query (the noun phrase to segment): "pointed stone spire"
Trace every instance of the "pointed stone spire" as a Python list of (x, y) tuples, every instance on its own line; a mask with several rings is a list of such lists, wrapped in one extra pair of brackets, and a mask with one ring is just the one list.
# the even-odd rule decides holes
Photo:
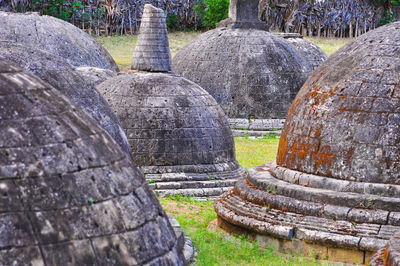
[(259, 0), (230, 0), (229, 13), (229, 18), (220, 22), (216, 27), (240, 28), (251, 29), (261, 29), (266, 30), (268, 29), (267, 25), (259, 20)]
[(166, 18), (163, 10), (155, 7), (150, 4), (146, 4), (144, 7), (138, 38), (132, 61), (131, 69), (136, 70), (156, 72), (166, 72), (171, 71), (171, 59), (166, 23)]

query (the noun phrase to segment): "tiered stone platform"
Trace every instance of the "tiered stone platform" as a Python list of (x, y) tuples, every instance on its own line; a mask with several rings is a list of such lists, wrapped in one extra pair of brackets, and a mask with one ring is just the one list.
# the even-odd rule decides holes
[(245, 172), (243, 168), (239, 168), (232, 171), (200, 173), (175, 173), (153, 174), (145, 174), (146, 180), (150, 183), (150, 187), (154, 189), (159, 196), (167, 196), (179, 194), (178, 195), (195, 197), (199, 200), (213, 200), (218, 198), (222, 194), (232, 189), (235, 183), (239, 177), (243, 176)]
[[(300, 250), (308, 252), (313, 249), (320, 259), (351, 255), (343, 261), (355, 263), (364, 263), (374, 251), (384, 246), (387, 241), (400, 227), (400, 204), (395, 204), (387, 191), (398, 193), (400, 186), (389, 186), (328, 179), (291, 170), (271, 164), (257, 167), (249, 170), (247, 177), (240, 178), (232, 191), (226, 193), (214, 204), (219, 217), (219, 224), (230, 231), (249, 232), (260, 239), (266, 239), (270, 236), (280, 239), (278, 246), (287, 250), (296, 250), (301, 246)], [(369, 190), (379, 191), (381, 196), (368, 194)], [(289, 243), (293, 239), (297, 240), (297, 244)], [(271, 245), (275, 241), (267, 240)]]
[(400, 155), (399, 151), (400, 129), (400, 91), (399, 59), (400, 23), (396, 22), (364, 34), (338, 51), (317, 68), (298, 93), (288, 113), (280, 140), (276, 163), (259, 166), (249, 171), (247, 177), (240, 178), (233, 190), (223, 195), (215, 204), (221, 227), (246, 232), (275, 245), (281, 250), (299, 251), (309, 255), (311, 249), (320, 259), (356, 263), (366, 263), (373, 252), (384, 246), (400, 227), (400, 182), (399, 175)]

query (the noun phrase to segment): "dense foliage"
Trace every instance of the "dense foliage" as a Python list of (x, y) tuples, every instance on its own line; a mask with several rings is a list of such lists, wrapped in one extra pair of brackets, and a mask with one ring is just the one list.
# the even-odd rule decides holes
[(194, 9), (197, 15), (201, 22), (201, 26), (205, 28), (215, 28), (216, 24), (222, 20), (228, 17), (229, 4), (229, 0), (204, 0), (198, 2)]
[(67, 21), (71, 18), (72, 15), (82, 10), (83, 8), (81, 1), (66, 2), (66, 0), (51, 0), (47, 1), (43, 0), (33, 0), (31, 8), (36, 11), (40, 11), (43, 13), (41, 14), (52, 16)]
[(393, 13), (392, 8), (394, 5), (398, 5), (400, 4), (400, 0), (375, 0), (375, 1), (384, 6), (385, 10), (384, 14), (381, 19), (379, 24), (382, 25), (384, 25), (395, 21), (395, 19), (393, 17)]
[[(67, 20), (75, 25), (92, 33), (108, 35), (112, 33), (126, 34), (135, 32), (139, 27), (144, 4), (149, 3), (166, 11), (168, 28), (174, 30), (208, 28), (212, 28), (220, 21), (228, 16), (229, 0), (0, 0), (0, 10), (19, 12), (33, 11)], [(400, 14), (393, 14), (392, 6), (398, 5), (400, 0), (326, 0), (322, 1), (310, 0), (260, 0), (262, 17), (273, 30), (281, 31), (298, 32), (304, 35), (309, 35), (331, 37), (355, 37), (380, 25), (391, 22)]]

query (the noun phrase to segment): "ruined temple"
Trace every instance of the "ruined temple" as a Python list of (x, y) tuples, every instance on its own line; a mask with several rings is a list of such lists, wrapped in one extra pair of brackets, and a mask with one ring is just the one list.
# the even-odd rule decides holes
[(264, 240), (282, 244), (279, 248), (303, 252), (312, 249), (319, 258), (365, 264), (372, 253), (385, 245), (390, 237), (400, 229), (400, 145), (400, 71), (400, 21), (379, 28), (361, 36), (328, 58), (312, 75), (300, 90), (289, 111), (280, 141), (276, 163), (263, 165), (250, 170), (248, 176), (238, 180), (233, 190), (223, 195), (214, 205), (221, 225), (229, 230), (243, 230)]
[(20, 70), (1, 60), (0, 65), (0, 237), (0, 265), (22, 265), (28, 263), (38, 265), (186, 265), (167, 217), (142, 175), (132, 164), (129, 158), (93, 118), (48, 84), (29, 74)]
[(168, 71), (171, 67), (168, 45), (168, 41), (164, 15), (163, 11), (147, 4), (144, 10), (144, 22), (141, 28), (134, 54), (132, 66), (139, 72), (119, 76), (104, 82), (97, 87), (114, 110), (124, 129), (131, 147), (132, 159), (145, 175), (147, 179), (160, 195), (180, 194), (198, 197), (215, 197), (230, 189), (236, 180), (243, 172), (236, 159), (235, 154), (234, 142), (229, 124), (222, 110), (211, 96), (199, 86), (192, 82)]
[[(264, 127), (275, 128), (281, 128), (284, 119), (292, 101), (300, 88), (317, 65), (323, 61), (326, 57), (318, 47), (309, 50), (299, 49), (286, 39), (268, 32), (265, 23), (260, 22), (258, 18), (258, 0), (231, 0), (228, 19), (221, 22), (218, 28), (202, 34), (178, 51), (173, 60), (173, 70), (177, 73), (201, 86), (210, 93), (221, 106), (227, 116), (231, 119), (240, 119), (245, 121), (250, 119), (267, 120)], [(318, 64), (314, 61), (310, 62), (307, 53), (316, 53), (312, 57), (317, 58)]]

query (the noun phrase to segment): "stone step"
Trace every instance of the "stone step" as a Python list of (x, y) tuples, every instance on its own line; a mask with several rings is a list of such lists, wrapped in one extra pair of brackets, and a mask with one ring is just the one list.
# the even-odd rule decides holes
[[(259, 184), (255, 186), (246, 178), (240, 178), (235, 184), (235, 189), (239, 196), (246, 198), (250, 201), (257, 204), (266, 205), (276, 209), (304, 214), (304, 215), (317, 216), (333, 219), (341, 219), (361, 223), (371, 223), (385, 225), (400, 225), (400, 212), (389, 212), (388, 210), (360, 208), (358, 201), (356, 207), (346, 207), (342, 200), (337, 202), (340, 204), (333, 204), (328, 200), (321, 200), (316, 196), (310, 200), (304, 200), (303, 197), (307, 199), (307, 194), (311, 188), (299, 186), (304, 195), (299, 196), (299, 190), (291, 191), (291, 184), (288, 184), (284, 191), (279, 187), (273, 186), (273, 182), (263, 186)], [(271, 175), (269, 178), (274, 179)]]
[(344, 180), (304, 173), (276, 165), (276, 162), (255, 167), (255, 171), (270, 171), (272, 175), (276, 178), (288, 183), (300, 185), (308, 187), (326, 189), (341, 192), (352, 192), (362, 194), (367, 194), (395, 198), (400, 198), (400, 185), (379, 183), (373, 183)]
[(387, 235), (381, 235), (380, 231), (383, 226), (386, 231), (391, 231), (392, 234), (400, 229), (397, 227), (365, 223), (352, 223), (352, 222), (305, 215), (297, 213), (279, 210), (266, 206), (255, 204), (236, 195), (232, 192), (228, 192), (220, 197), (215, 204), (215, 209), (219, 217), (228, 222), (234, 225), (242, 227), (263, 235), (270, 235), (289, 240), (295, 238), (311, 243), (319, 243), (331, 246), (342, 247), (361, 250), (373, 251), (385, 245), (388, 239)]
[(254, 137), (261, 137), (271, 135), (279, 136), (283, 133), (282, 132), (281, 130), (273, 131), (263, 131), (245, 130), (241, 130), (233, 129), (232, 132), (234, 137), (245, 137), (249, 136)]
[(215, 199), (215, 198), (232, 189), (234, 187), (220, 187), (218, 188), (198, 188), (184, 189), (180, 189), (154, 190), (157, 196), (163, 197), (175, 195), (187, 196), (197, 198), (202, 198)]
[(146, 179), (149, 183), (160, 182), (187, 181), (199, 181), (218, 180), (233, 179), (237, 179), (245, 173), (244, 169), (240, 167), (236, 170), (232, 171), (217, 172), (201, 173), (164, 173), (160, 174), (146, 173), (145, 176)]
[(156, 190), (179, 189), (189, 189), (210, 188), (229, 187), (233, 187), (235, 183), (238, 180), (234, 179), (229, 179), (227, 180), (216, 180), (198, 181), (194, 181), (172, 182), (157, 182), (149, 184), (151, 188)]
[[(400, 212), (400, 198), (385, 197), (374, 195), (351, 192), (345, 192), (329, 190), (330, 189), (316, 188), (294, 184), (275, 178), (268, 170), (260, 170), (258, 167), (253, 169), (249, 169), (248, 182), (252, 185), (272, 194), (280, 195), (304, 201), (313, 202), (322, 202), (325, 204), (329, 204), (351, 208), (359, 208), (368, 209), (385, 210), (387, 216), (388, 211)], [(385, 212), (380, 214), (384, 216)]]

